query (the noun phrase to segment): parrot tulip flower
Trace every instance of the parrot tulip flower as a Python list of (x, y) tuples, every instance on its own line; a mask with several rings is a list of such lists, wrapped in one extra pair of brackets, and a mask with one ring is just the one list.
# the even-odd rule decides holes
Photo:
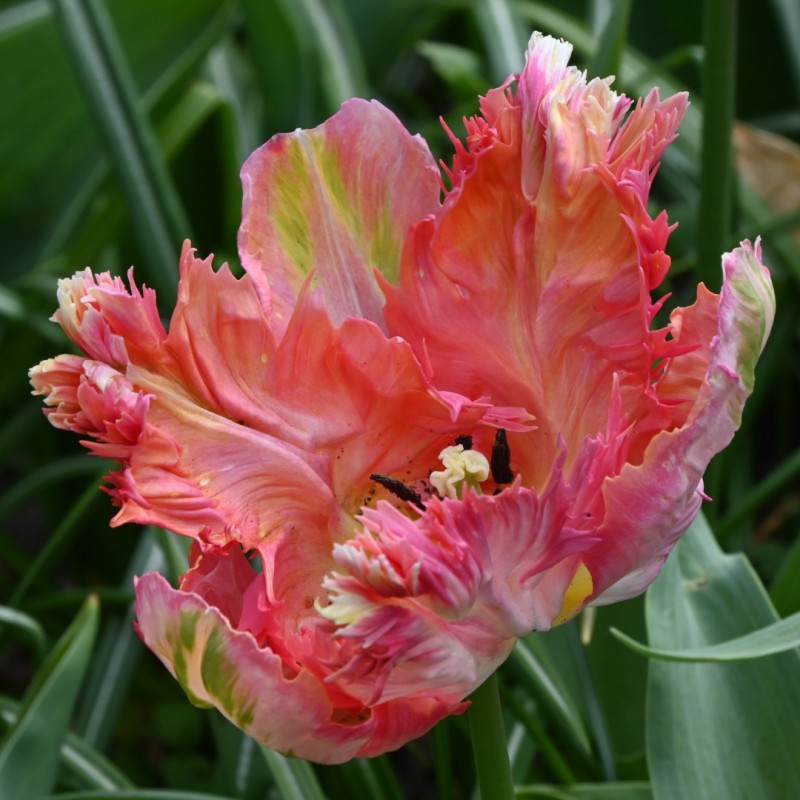
[(61, 282), (56, 320), (86, 356), (62, 355), (34, 367), (30, 377), (53, 425), (80, 433), (90, 451), (119, 461), (107, 488), (119, 510), (112, 523), (152, 523), (193, 539), (189, 567), (176, 589), (157, 573), (144, 574), (136, 583), (138, 631), (197, 705), (214, 706), (254, 738), (280, 752), (329, 763), (386, 752), (429, 730), (440, 718), (466, 709), (465, 698), (504, 661), (518, 637), (568, 620), (588, 604), (609, 602), (643, 592), (700, 508), (705, 466), (732, 438), (753, 383), (753, 370), (771, 326), (775, 297), (758, 248), (747, 243), (723, 257), (724, 284), (719, 296), (700, 286), (695, 304), (674, 310), (663, 329), (652, 324), (665, 299), (650, 298), (668, 271), (666, 214), (651, 217), (646, 206), (651, 180), (688, 104), (684, 94), (661, 101), (656, 90), (636, 104), (568, 65), (570, 45), (534, 34), (524, 71), (481, 99), (480, 115), (468, 121), (466, 143), (457, 140), (443, 199), (440, 173), (426, 145), (379, 103), (353, 100), (317, 129), (276, 136), (251, 156), (243, 168), (244, 206), (238, 247), (246, 275), (239, 279), (182, 249), (178, 303), (165, 330), (150, 290), (87, 270)]

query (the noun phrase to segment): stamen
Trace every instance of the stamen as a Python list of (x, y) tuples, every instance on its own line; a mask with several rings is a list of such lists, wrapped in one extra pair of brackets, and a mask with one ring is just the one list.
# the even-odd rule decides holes
[(473, 440), (472, 436), (468, 435), (460, 435), (455, 440), (455, 444), (462, 446), (464, 450), (472, 450), (473, 446)]
[(511, 453), (505, 429), (501, 428), (497, 430), (491, 456), (491, 472), (493, 480), (498, 484), (506, 484), (511, 483), (514, 479), (514, 474), (510, 467)]
[(421, 495), (398, 479), (393, 478), (387, 475), (374, 473), (370, 475), (370, 479), (381, 485), (401, 500), (412, 503), (422, 510), (425, 511), (425, 506), (422, 501)]
[(444, 470), (430, 472), (429, 480), (442, 498), (461, 499), (463, 488), (465, 484), (480, 493), (480, 483), (486, 480), (489, 476), (489, 463), (485, 456), (478, 451), (470, 450), (465, 450), (462, 444), (447, 447), (438, 454), (444, 465)]

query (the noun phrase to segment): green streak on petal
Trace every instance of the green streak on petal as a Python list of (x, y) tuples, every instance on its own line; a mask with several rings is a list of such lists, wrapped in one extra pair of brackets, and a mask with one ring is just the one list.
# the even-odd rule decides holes
[(188, 698), (193, 705), (203, 708), (208, 708), (212, 705), (196, 695), (191, 688), (190, 664), (195, 650), (197, 628), (201, 615), (200, 611), (181, 611), (178, 629), (177, 641), (172, 641), (173, 653), (171, 661), (176, 678), (184, 690)]
[(312, 233), (309, 227), (306, 206), (313, 189), (306, 165), (302, 148), (298, 139), (291, 139), (287, 144), (287, 154), (291, 168), (276, 174), (275, 190), (279, 194), (274, 205), (275, 227), (280, 239), (280, 245), (300, 273), (307, 275), (313, 267)]
[(196, 611), (191, 612), (183, 612), (181, 615), (179, 633), (179, 639), (182, 646), (189, 651), (193, 650), (195, 646), (197, 625), (198, 625), (200, 613)]
[(236, 693), (240, 675), (237, 665), (233, 659), (229, 657), (226, 648), (226, 643), (219, 629), (215, 628), (210, 631), (203, 654), (200, 671), (203, 683), (210, 695), (214, 697), (223, 711), (242, 728), (246, 730), (253, 722), (255, 715), (255, 703), (242, 704)]
[[(755, 273), (749, 276), (736, 279), (731, 283), (740, 300), (740, 304), (744, 307), (746, 315), (742, 320), (740, 330), (742, 338), (739, 363), (739, 374), (748, 391), (752, 391), (754, 383), (754, 370), (767, 335), (767, 322), (765, 318), (765, 298), (758, 290), (771, 292), (771, 288), (761, 276)], [(758, 286), (756, 282), (760, 280), (762, 285)]]

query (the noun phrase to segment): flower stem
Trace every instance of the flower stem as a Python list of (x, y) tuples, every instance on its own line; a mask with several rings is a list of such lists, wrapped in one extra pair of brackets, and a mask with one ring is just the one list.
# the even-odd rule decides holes
[(513, 800), (515, 796), (496, 675), (493, 674), (469, 696), (472, 703), (469, 712), (470, 729), (479, 787), (483, 800)]
[[(696, 278), (702, 281), (713, 291), (719, 291), (722, 275), (720, 263), (722, 254), (729, 244), (732, 222), (732, 130), (735, 98), (736, 24), (738, 0), (706, 0), (704, 7), (703, 123), (700, 180), (700, 198), (698, 212), (698, 259)], [(722, 462), (716, 458), (711, 463), (704, 477), (705, 489), (711, 497), (720, 497), (722, 485)], [(715, 522), (716, 506), (709, 505), (710, 519)]]
[(733, 122), (735, 95), (736, 34), (737, 0), (708, 0), (704, 4), (704, 37), (705, 57), (703, 71), (703, 119), (700, 198), (698, 228), (698, 277), (716, 292), (721, 282), (720, 258), (724, 250), (728, 245), (731, 231), (732, 181), (732, 155), (731, 132)]

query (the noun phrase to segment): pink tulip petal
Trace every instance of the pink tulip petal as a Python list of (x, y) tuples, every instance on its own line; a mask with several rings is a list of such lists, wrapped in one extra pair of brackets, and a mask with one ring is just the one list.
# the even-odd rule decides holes
[(258, 645), (252, 634), (236, 629), (234, 622), (197, 593), (171, 589), (162, 576), (149, 572), (136, 583), (136, 610), (140, 636), (174, 675), (197, 706), (213, 706), (260, 743), (285, 754), (325, 763), (340, 763), (357, 756), (372, 755), (394, 749), (431, 728), (441, 717), (464, 710), (463, 704), (446, 704), (435, 698), (384, 704), (370, 710), (354, 700), (348, 706), (334, 706), (326, 689), (307, 669), (288, 669), (276, 654)]
[(124, 281), (107, 273), (96, 274), (88, 269), (75, 274), (72, 278), (59, 281), (58, 295), (60, 306), (52, 318), (59, 323), (70, 338), (93, 359), (115, 366), (125, 366), (131, 357), (142, 363), (158, 351), (166, 335), (158, 314), (153, 290), (145, 288), (140, 293), (133, 279), (133, 270), (129, 272), (130, 291), (126, 287)]
[(332, 604), (322, 613), (340, 624), (335, 635), (344, 641), (326, 659), (341, 665), (329, 679), (366, 702), (399, 698), (409, 695), (466, 696), (506, 659), (517, 637), (534, 630), (549, 630), (564, 606), (566, 593), (581, 563), (582, 555), (596, 540), (570, 527), (568, 513), (575, 491), (563, 483), (559, 471), (543, 495), (517, 486), (495, 496), (467, 493), (462, 500), (429, 501), (422, 517), (413, 521), (386, 503), (364, 511), (365, 533), (333, 549), (337, 567), (323, 583)]
[[(774, 310), (774, 296), (768, 273), (760, 261), (760, 247), (743, 242), (741, 247), (723, 256), (724, 283), (719, 299), (701, 287), (696, 305), (673, 314), (680, 343), (687, 337), (698, 337), (690, 357), (691, 368), (668, 372), (663, 384), (668, 395), (676, 394), (681, 383), (686, 394), (692, 396), (685, 421), (680, 427), (658, 433), (645, 450), (642, 463), (627, 463), (617, 477), (607, 480), (603, 492), (607, 516), (597, 532), (601, 542), (586, 555), (586, 562), (595, 580), (596, 602), (611, 602), (640, 592), (655, 577), (668, 552), (694, 519), (702, 500), (702, 476), (711, 458), (729, 443), (740, 423), (743, 406), (753, 387), (753, 369), (771, 329)], [(706, 359), (705, 376), (698, 387), (697, 367)], [(708, 331), (713, 319), (715, 331)], [(683, 359), (675, 358), (676, 368)]]
[(312, 273), (324, 293), (326, 307), (336, 324), (349, 316), (365, 318), (383, 327), (383, 299), (372, 273), (376, 268), (391, 280), (397, 275), (402, 242), (411, 224), (437, 207), (440, 189), (438, 170), (423, 139), (409, 134), (393, 114), (375, 101), (350, 100), (336, 115), (314, 130), (278, 135), (249, 157), (242, 170), (244, 193), (243, 220), (239, 236), (239, 252), (278, 333), (283, 331), (302, 285)]

